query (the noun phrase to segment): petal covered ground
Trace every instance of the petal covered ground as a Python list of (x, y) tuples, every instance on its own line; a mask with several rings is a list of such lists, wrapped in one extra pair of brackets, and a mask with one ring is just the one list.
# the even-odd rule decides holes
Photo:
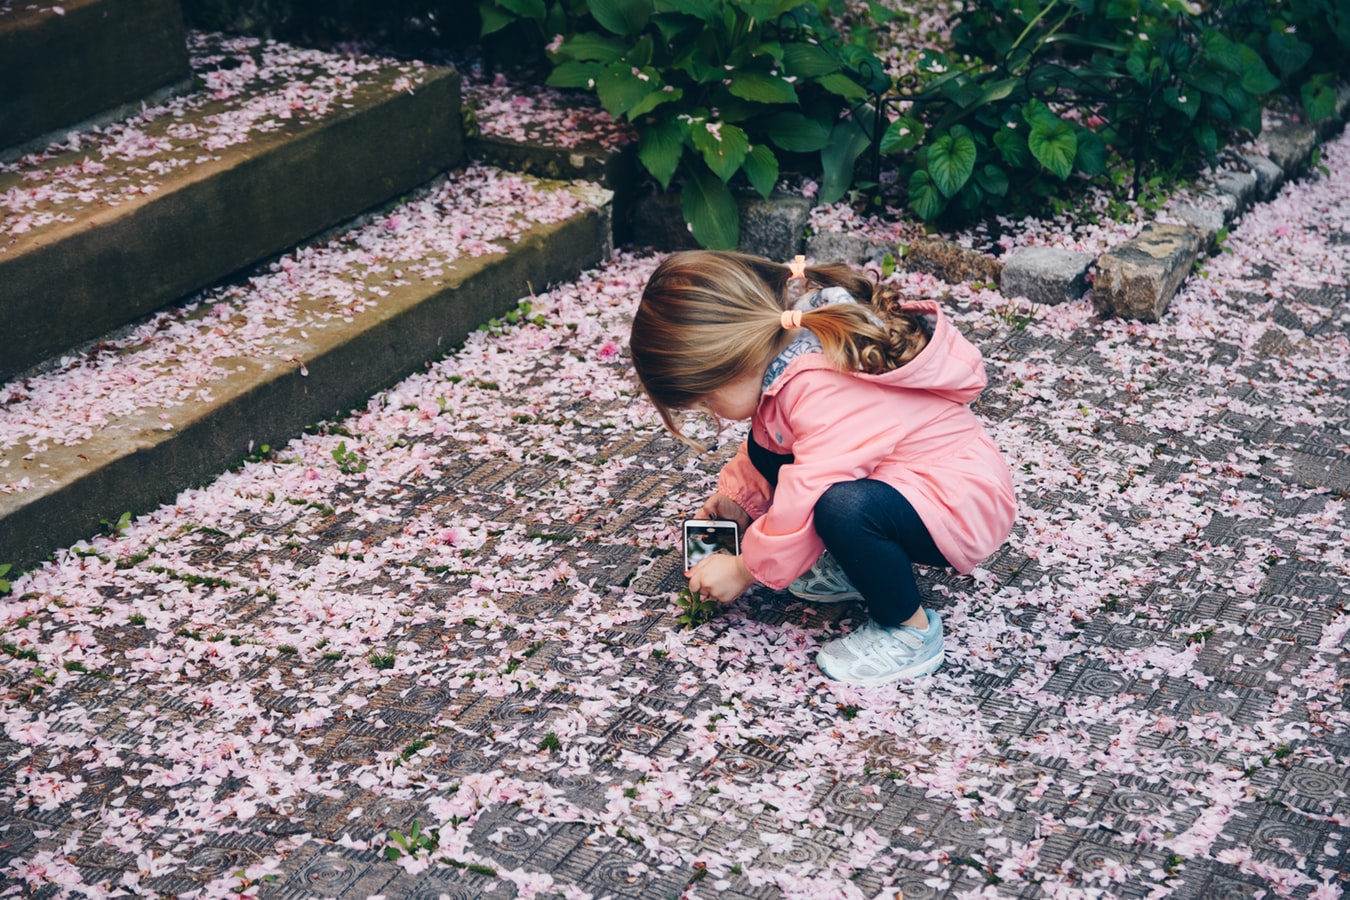
[(533, 298), (528, 320), (479, 332), (458, 352), (337, 421), (17, 580), (2, 609), (0, 864), (15, 893), (48, 896), (680, 896), (804, 897), (1341, 895), (1350, 834), (1347, 632), (1350, 336), (1350, 138), (1325, 149), (1325, 171), (1293, 184), (1244, 220), (1157, 325), (1094, 320), (1088, 301), (1040, 310), (993, 292), (898, 275), (914, 296), (938, 296), (987, 357), (992, 385), (977, 405), (1015, 470), (1022, 513), (1009, 545), (970, 578), (925, 570), (922, 581), (949, 632), (948, 665), (921, 683), (858, 691), (823, 679), (812, 662), (818, 644), (856, 621), (857, 608), (815, 607), (757, 589), (697, 630), (680, 627), (675, 523), (702, 500), (737, 433), (701, 460), (661, 432), (636, 393), (623, 348), (633, 304), (654, 259), (622, 255), (576, 282)]

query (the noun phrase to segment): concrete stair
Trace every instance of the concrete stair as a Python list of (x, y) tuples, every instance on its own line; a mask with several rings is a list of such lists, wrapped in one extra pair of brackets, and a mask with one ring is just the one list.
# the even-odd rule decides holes
[(0, 202), (7, 208), (0, 229), (0, 332), (8, 336), (0, 377), (9, 376), (67, 348), (130, 321), (418, 185), (462, 158), (457, 75), (450, 69), (343, 59), (255, 41), (200, 37), (193, 42), (193, 61), (202, 89), (22, 159), (0, 170)]
[(0, 148), (15, 154), (30, 145), (51, 143), (42, 136), (55, 134), (93, 117), (113, 115), (127, 104), (139, 105), (145, 98), (185, 89), (191, 81), (183, 20), (175, 0), (12, 0), (0, 5)]
[(100, 124), (0, 167), (0, 328), (6, 339), (0, 386), (0, 561), (25, 568), (129, 513), (145, 512), (268, 446), (279, 446), (309, 425), (366, 404), (373, 394), (452, 349), (479, 324), (515, 312), (531, 290), (571, 278), (612, 252), (611, 191), (591, 183), (551, 181), (463, 162), (458, 75), (450, 68), (337, 56), (246, 39), (194, 34), (189, 39), (197, 89), (114, 122)]

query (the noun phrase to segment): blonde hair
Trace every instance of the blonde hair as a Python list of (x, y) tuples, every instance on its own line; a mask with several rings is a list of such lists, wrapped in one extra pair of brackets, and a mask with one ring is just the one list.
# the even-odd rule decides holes
[[(792, 308), (795, 297), (789, 291), (789, 267), (760, 257), (719, 251), (688, 251), (671, 255), (658, 266), (646, 285), (632, 325), (629, 349), (640, 382), (668, 430), (683, 439), (674, 411), (692, 408), (714, 391), (751, 374), (762, 375), (775, 356), (791, 341), (793, 334), (782, 326), (781, 313)], [(802, 312), (801, 325), (819, 336), (826, 358), (835, 369), (876, 374), (898, 368), (917, 354), (927, 343), (929, 333), (917, 316), (900, 310), (894, 291), (878, 286), (848, 265), (807, 266), (808, 284), (845, 289), (858, 303), (833, 304)]]

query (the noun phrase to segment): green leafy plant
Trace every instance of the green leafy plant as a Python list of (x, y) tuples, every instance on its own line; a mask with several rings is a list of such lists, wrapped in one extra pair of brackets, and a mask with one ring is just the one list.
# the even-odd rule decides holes
[(345, 442), (343, 440), (332, 452), (332, 456), (340, 471), (345, 474), (357, 474), (365, 471), (367, 467), (366, 463), (355, 450), (349, 451)]
[(890, 122), (881, 140), (881, 152), (903, 154), (902, 173), (909, 205), (923, 220), (1059, 207), (1072, 181), (1097, 179), (1121, 188), (1127, 185), (1134, 196), (1150, 183), (1149, 173), (1215, 159), (1220, 148), (1238, 134), (1258, 134), (1265, 100), (1279, 88), (1302, 91), (1308, 116), (1319, 119), (1334, 110), (1333, 77), (1344, 72), (1345, 62), (1315, 65), (1313, 45), (1301, 39), (1306, 29), (1335, 36), (1341, 61), (1350, 49), (1350, 25), (1330, 0), (1305, 0), (1286, 9), (1264, 0), (1221, 0), (1204, 9), (1183, 0), (992, 0), (966, 6), (953, 32), (951, 53), (928, 51), (919, 64), (921, 84), (907, 113)]
[(438, 833), (435, 829), (423, 831), (418, 821), (414, 820), (411, 824), (407, 834), (394, 830), (388, 831), (388, 838), (391, 844), (386, 846), (384, 852), (386, 859), (394, 862), (404, 855), (415, 858), (422, 853), (431, 853), (439, 847)]
[(118, 536), (124, 535), (129, 528), (132, 522), (132, 515), (130, 511), (126, 511), (115, 521), (111, 521), (107, 519), (101, 519), (100, 523), (111, 535)]
[(852, 181), (853, 163), (869, 144), (869, 95), (890, 85), (878, 60), (862, 46), (842, 38), (821, 17), (822, 0), (589, 0), (584, 17), (571, 4), (494, 0), (493, 26), (510, 18), (529, 18), (565, 37), (549, 45), (555, 66), (547, 81), (554, 86), (594, 90), (607, 112), (638, 127), (640, 163), (665, 191), (677, 185), (685, 219), (698, 243), (715, 248), (735, 248), (740, 234), (736, 187), (749, 187), (766, 199), (779, 181), (783, 160), (814, 156), (823, 176), (822, 197), (827, 203), (842, 197)]
[(683, 589), (677, 594), (676, 605), (684, 611), (675, 619), (678, 623), (689, 629), (694, 629), (711, 620), (717, 615), (718, 605), (714, 600), (704, 600), (687, 589)]
[(12, 569), (12, 564), (0, 564), (0, 595), (9, 594), (12, 588), (11, 582), (4, 577)]

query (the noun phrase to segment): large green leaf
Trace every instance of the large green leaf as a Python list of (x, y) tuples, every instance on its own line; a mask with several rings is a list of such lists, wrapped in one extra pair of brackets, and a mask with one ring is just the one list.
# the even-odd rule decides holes
[(1310, 81), (1301, 86), (1301, 98), (1307, 116), (1314, 121), (1318, 121), (1332, 117), (1336, 111), (1336, 92), (1329, 84)]
[(695, 17), (709, 21), (713, 20), (721, 13), (716, 0), (655, 0), (653, 7), (654, 11), (659, 14), (676, 13)]
[(681, 206), (683, 214), (696, 241), (706, 248), (720, 250), (731, 250), (736, 248), (739, 241), (739, 210), (730, 190), (720, 178), (698, 165), (688, 167), (686, 180), (681, 193)]
[(764, 132), (775, 146), (789, 152), (815, 152), (825, 147), (830, 140), (830, 126), (818, 120), (797, 112), (786, 111), (766, 117), (763, 121)]
[(1313, 56), (1313, 47), (1302, 41), (1294, 34), (1282, 32), (1271, 32), (1267, 38), (1267, 45), (1271, 59), (1283, 77), (1287, 78), (1305, 66)]
[(969, 131), (962, 126), (956, 126), (948, 133), (940, 136), (929, 145), (927, 158), (928, 170), (933, 182), (945, 197), (953, 197), (969, 179), (973, 172), (978, 155), (978, 149)]
[(1011, 168), (1016, 169), (1026, 167), (1032, 158), (1024, 136), (1025, 128), (1006, 127), (994, 133), (993, 141), (1006, 164)]
[(754, 0), (740, 0), (737, 4), (746, 15), (761, 21), (773, 19), (785, 12), (789, 8), (800, 4), (795, 2), (786, 5), (768, 0), (764, 2), (754, 2)]
[(700, 151), (709, 169), (725, 182), (739, 170), (749, 150), (749, 142), (745, 131), (738, 126), (725, 122), (709, 122), (705, 120), (691, 123), (689, 134), (694, 147)]
[(743, 71), (732, 73), (728, 89), (731, 94), (746, 100), (769, 104), (796, 104), (798, 97), (792, 85), (780, 77), (760, 73)]
[(1028, 146), (1032, 154), (1043, 166), (1061, 179), (1067, 179), (1072, 172), (1078, 145), (1077, 138), (1072, 127), (1066, 122), (1057, 119), (1052, 127), (1041, 121), (1033, 125), (1028, 136)]
[(484, 0), (479, 5), (480, 23), (480, 37), (485, 37), (513, 24), (517, 21), (516, 17), (505, 12), (501, 9), (491, 0)]
[(987, 193), (1001, 198), (1006, 195), (1010, 185), (1008, 177), (1002, 168), (992, 164), (988, 164), (976, 170), (974, 175), (976, 183)]
[(645, 26), (653, 10), (650, 0), (589, 0), (588, 7), (593, 18), (604, 28), (616, 35), (629, 36), (639, 33)]
[(822, 149), (821, 158), (823, 176), (819, 198), (822, 204), (834, 203), (842, 198), (853, 182), (855, 166), (858, 158), (872, 145), (866, 128), (872, 123), (868, 121), (840, 120), (835, 125), (826, 146)]
[(495, 0), (498, 5), (519, 16), (539, 20), (543, 20), (548, 12), (544, 0)]
[(650, 21), (655, 24), (667, 48), (682, 47), (689, 43), (689, 39), (703, 31), (707, 26), (705, 22), (691, 16), (674, 14), (662, 14), (658, 12)]
[(946, 206), (946, 199), (933, 181), (928, 171), (919, 168), (911, 176), (908, 183), (908, 204), (924, 221), (931, 221), (941, 214)]
[(583, 32), (568, 38), (559, 49), (560, 55), (575, 60), (590, 60), (606, 63), (612, 62), (622, 55), (627, 46), (626, 42), (615, 38), (595, 33)]
[(670, 87), (652, 91), (628, 111), (627, 115), (630, 121), (634, 121), (650, 112), (662, 104), (679, 101), (683, 96), (683, 89)]
[(593, 89), (605, 71), (604, 65), (597, 62), (590, 62), (566, 61), (554, 67), (546, 81), (548, 85), (556, 87)]
[(1206, 93), (1215, 94), (1222, 94), (1225, 87), (1225, 79), (1219, 73), (1203, 68), (1195, 68), (1183, 74), (1183, 82), (1188, 85)]
[(1201, 104), (1193, 93), (1186, 91), (1179, 91), (1175, 86), (1170, 86), (1163, 91), (1163, 100), (1168, 106), (1178, 110), (1185, 114), (1189, 120), (1193, 120), (1199, 111)]
[(1057, 115), (1042, 101), (1032, 99), (1022, 107), (1022, 118), (1030, 125), (1034, 127), (1038, 125), (1049, 128), (1053, 127), (1061, 121)]
[(765, 199), (769, 197), (778, 181), (779, 171), (779, 164), (776, 157), (766, 144), (758, 144), (751, 147), (744, 160), (743, 169), (752, 185)]
[(607, 66), (602, 74), (596, 80), (596, 91), (606, 110), (614, 117), (623, 116), (644, 101), (653, 90), (660, 91), (660, 74), (654, 69), (636, 69), (623, 61)]
[(983, 105), (1003, 100), (1010, 96), (1023, 80), (1008, 78), (994, 82), (983, 87), (980, 94), (975, 102), (975, 105)]
[(645, 127), (641, 132), (638, 154), (642, 164), (662, 186), (663, 190), (668, 189), (670, 181), (677, 169), (682, 156), (688, 129), (687, 123), (676, 117)]
[(1211, 125), (1205, 124), (1195, 129), (1194, 135), (1197, 144), (1205, 154), (1208, 159), (1214, 159), (1217, 154), (1219, 142), (1216, 130)]
[(1206, 29), (1201, 37), (1200, 44), (1205, 56), (1222, 68), (1234, 74), (1241, 74), (1243, 67), (1243, 58), (1238, 45), (1216, 29)]
[(838, 72), (826, 75), (819, 80), (820, 85), (832, 93), (851, 100), (866, 99), (868, 95), (866, 90), (846, 75)]
[(923, 138), (925, 130), (923, 124), (918, 120), (908, 116), (901, 116), (889, 124), (881, 143), (881, 152), (886, 154), (910, 150), (915, 148)]
[(835, 72), (840, 68), (839, 61), (820, 45), (800, 42), (793, 42), (783, 46), (783, 68), (787, 75), (803, 78), (815, 78)]
[(1261, 95), (1269, 93), (1279, 87), (1279, 79), (1272, 74), (1259, 54), (1250, 47), (1244, 45), (1239, 48), (1239, 55), (1242, 61), (1242, 70), (1241, 85), (1248, 92), (1255, 95)]
[(1074, 165), (1077, 170), (1090, 177), (1104, 174), (1107, 170), (1107, 146), (1100, 136), (1084, 127), (1077, 132), (1077, 139), (1078, 145)]

